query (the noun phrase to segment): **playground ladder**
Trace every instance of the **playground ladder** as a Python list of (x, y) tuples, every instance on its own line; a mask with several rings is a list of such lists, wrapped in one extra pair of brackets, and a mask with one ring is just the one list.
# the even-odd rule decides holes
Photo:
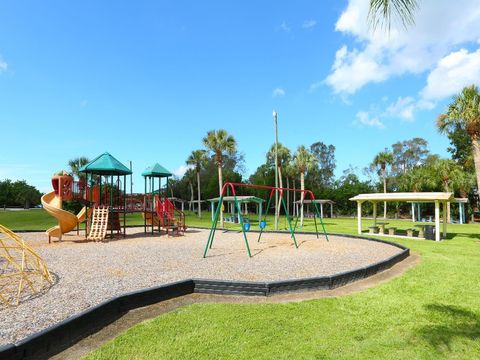
[(89, 235), (87, 238), (88, 240), (101, 241), (105, 239), (108, 224), (109, 212), (109, 208), (106, 206), (95, 206), (93, 211), (92, 218), (91, 226)]

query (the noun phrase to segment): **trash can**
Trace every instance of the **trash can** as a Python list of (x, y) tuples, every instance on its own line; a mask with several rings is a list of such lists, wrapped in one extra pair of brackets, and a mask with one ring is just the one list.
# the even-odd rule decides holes
[(435, 240), (435, 226), (431, 225), (426, 225), (425, 227), (425, 231), (424, 233), (425, 239), (434, 240)]

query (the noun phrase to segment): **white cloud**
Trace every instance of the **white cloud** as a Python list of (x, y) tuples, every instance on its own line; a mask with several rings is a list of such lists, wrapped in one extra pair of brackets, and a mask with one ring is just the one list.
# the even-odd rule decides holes
[(356, 115), (356, 123), (363, 125), (372, 127), (376, 127), (382, 129), (386, 126), (382, 123), (378, 116), (372, 116), (369, 112), (363, 111), (359, 111)]
[(8, 69), (8, 65), (0, 56), (0, 72), (3, 72), (7, 70)]
[(364, 0), (349, 0), (348, 6), (341, 15), (336, 24), (336, 30), (353, 37), (355, 44), (349, 48), (345, 44), (337, 51), (332, 69), (325, 82), (332, 87), (334, 93), (353, 94), (368, 83), (377, 83), (407, 73), (417, 74), (426, 72), (435, 68), (437, 63), (450, 52), (462, 44), (477, 42), (480, 37), (480, 8), (477, 0), (460, 0), (453, 2), (449, 0), (425, 0), (420, 2), (418, 11), (415, 15), (415, 24), (406, 30), (400, 26), (393, 25), (389, 35), (380, 28), (374, 32), (369, 29), (367, 21), (369, 2)]
[(461, 91), (464, 86), (480, 83), (480, 48), (474, 52), (470, 52), (465, 49), (460, 49), (459, 51), (453, 52), (440, 59), (435, 67), (428, 76), (426, 85), (420, 93), (424, 100), (436, 101), (446, 97), (451, 96)]
[(291, 29), (284, 20), (280, 26), (281, 29), (286, 32), (290, 32), (291, 30)]
[(409, 96), (405, 97), (400, 97), (394, 102), (389, 105), (386, 110), (386, 115), (389, 116), (401, 118), (402, 120), (409, 121), (413, 121), (413, 113), (417, 106), (414, 98)]
[(314, 27), (315, 25), (316, 27), (317, 22), (314, 20), (307, 20), (303, 22), (302, 27), (302, 28), (306, 29), (310, 29)]
[(281, 88), (275, 88), (272, 93), (272, 96), (275, 97), (280, 97), (285, 95), (285, 90)]
[(182, 165), (173, 171), (173, 175), (179, 178), (182, 178), (188, 169), (193, 168), (189, 165)]

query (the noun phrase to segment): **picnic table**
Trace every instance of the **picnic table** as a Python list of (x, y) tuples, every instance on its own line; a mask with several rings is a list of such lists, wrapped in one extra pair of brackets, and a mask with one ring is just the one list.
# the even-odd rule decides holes
[(425, 238), (425, 228), (428, 226), (435, 226), (435, 223), (431, 222), (424, 222), (426, 223), (416, 224), (414, 226), (419, 228), (419, 232), (418, 237), (421, 238)]
[(376, 222), (376, 225), (379, 226), (379, 234), (384, 234), (385, 232), (385, 226), (389, 224), (388, 222)]

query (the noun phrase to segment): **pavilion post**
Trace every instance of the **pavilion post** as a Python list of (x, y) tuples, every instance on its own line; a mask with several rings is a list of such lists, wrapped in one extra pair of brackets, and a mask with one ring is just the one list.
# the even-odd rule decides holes
[(375, 202), (373, 202), (373, 225), (376, 226), (377, 212), (377, 203)]
[(440, 241), (440, 207), (439, 200), (435, 200), (435, 239), (436, 241)]
[(214, 201), (212, 201), (211, 204), (211, 209), (212, 219), (212, 223), (214, 220)]
[(443, 232), (443, 236), (444, 240), (446, 238), (447, 230), (447, 202), (443, 202), (443, 229), (442, 234)]
[(415, 203), (413, 202), (411, 203), (412, 213), (412, 222), (415, 222), (416, 221), (415, 212)]
[(333, 203), (330, 203), (330, 209), (331, 217), (333, 220)]
[(460, 224), (464, 224), (464, 205), (463, 203), (459, 203), (459, 222)]
[(323, 211), (323, 203), (320, 203), (320, 211), (321, 211), (320, 213), (322, 220), (324, 216)]
[(361, 201), (357, 201), (357, 220), (358, 234), (361, 234), (362, 232), (362, 203)]

